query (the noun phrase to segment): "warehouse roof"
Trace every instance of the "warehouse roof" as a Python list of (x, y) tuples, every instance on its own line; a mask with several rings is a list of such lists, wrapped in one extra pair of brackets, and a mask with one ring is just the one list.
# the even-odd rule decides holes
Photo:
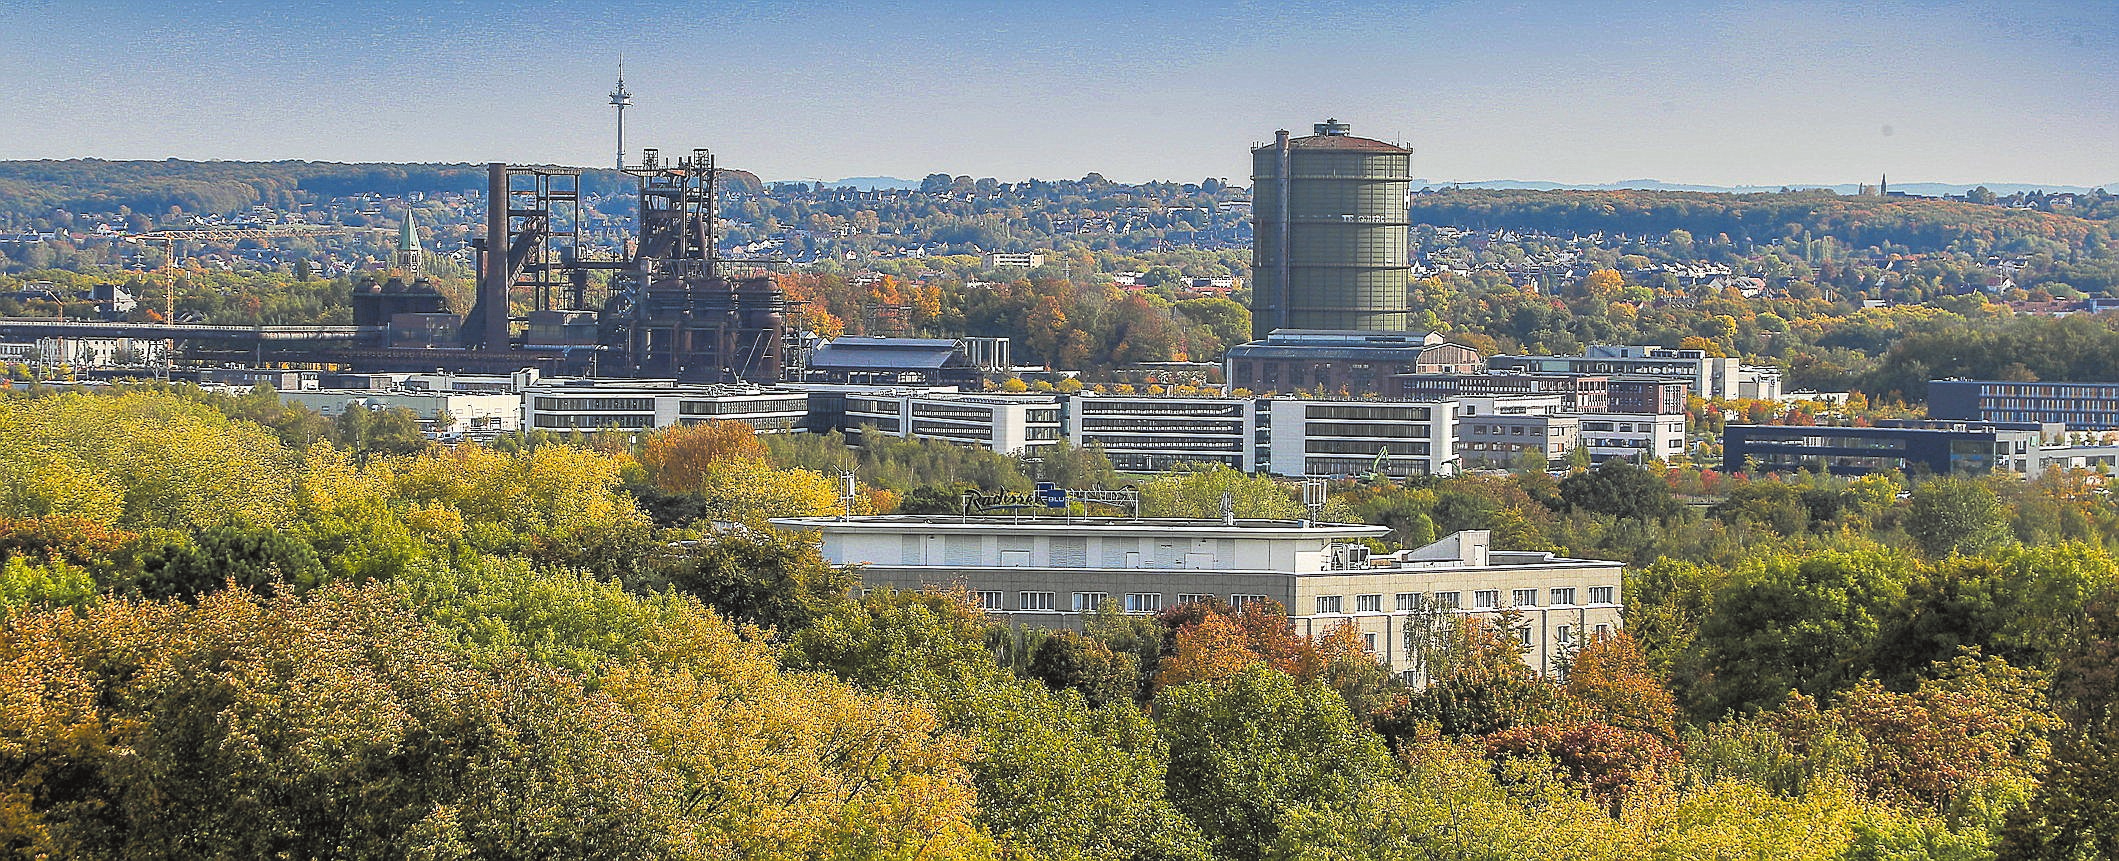
[(943, 368), (956, 353), (957, 345), (954, 340), (944, 339), (842, 337), (819, 347), (809, 360), (809, 367), (816, 369), (886, 369), (931, 370)]

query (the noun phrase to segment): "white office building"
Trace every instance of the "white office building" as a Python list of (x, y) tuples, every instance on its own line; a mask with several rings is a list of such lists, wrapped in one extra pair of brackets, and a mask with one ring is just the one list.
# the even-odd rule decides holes
[(1643, 464), (1652, 459), (1669, 460), (1686, 454), (1686, 416), (1679, 415), (1604, 413), (1579, 416), (1578, 427), (1579, 444), (1589, 449), (1592, 460), (1597, 463), (1617, 456)]
[(908, 391), (846, 393), (841, 427), (856, 442), (871, 428), (877, 433), (912, 439), (931, 439), (992, 450), (1005, 454), (1022, 454), (1054, 445), (1062, 438), (1059, 399), (1048, 395), (1007, 396)]
[(519, 395), (448, 391), (311, 389), (279, 392), (283, 401), (302, 405), (326, 417), (335, 418), (350, 409), (384, 410), (395, 408), (408, 409), (416, 415), (425, 431), (443, 437), (467, 436), (476, 439), (483, 439), (520, 430), (522, 426), (522, 399)]
[(1647, 376), (1686, 381), (1691, 391), (1711, 399), (1751, 398), (1770, 400), (1781, 398), (1781, 373), (1776, 367), (1743, 365), (1740, 359), (1714, 357), (1699, 349), (1681, 349), (1647, 345), (1589, 345), (1580, 356), (1497, 355), (1487, 359), (1488, 369), (1532, 373), (1563, 373)]
[(1185, 603), (1213, 599), (1235, 604), (1271, 600), (1286, 609), (1298, 633), (1317, 636), (1345, 623), (1355, 626), (1364, 645), (1397, 672), (1409, 670), (1420, 632), (1407, 629), (1442, 612), (1519, 615), (1521, 627), (1514, 630), (1533, 669), (1552, 673), (1571, 646), (1620, 625), (1622, 563), (1491, 549), (1486, 531), (1460, 532), (1424, 547), (1374, 555), (1367, 543), (1388, 533), (1382, 526), (1266, 520), (1142, 520), (1118, 518), (1016, 518), (888, 515), (846, 518), (790, 518), (771, 521), (775, 527), (820, 533), (823, 555), (834, 564), (859, 566), (867, 588), (962, 589), (986, 611), (1010, 623), (1079, 629), (1085, 616), (1111, 606), (1130, 614), (1150, 614)]
[(1219, 463), (1244, 472), (1257, 471), (1255, 402), (1251, 399), (1078, 394), (1066, 398), (1062, 406), (1066, 438), (1075, 446), (1099, 445), (1118, 470), (1141, 472), (1166, 470), (1180, 463)]
[(1287, 476), (1353, 476), (1379, 468), (1383, 474), (1398, 477), (1454, 473), (1457, 468), (1457, 427), (1460, 407), (1456, 400), (1418, 402), (1274, 399), (1259, 404), (1260, 441), (1266, 472)]
[(520, 401), (525, 428), (553, 431), (614, 429), (641, 430), (721, 420), (739, 420), (752, 424), (759, 432), (784, 432), (802, 429), (807, 419), (808, 397), (806, 393), (739, 384), (687, 385), (665, 380), (548, 380), (522, 389)]

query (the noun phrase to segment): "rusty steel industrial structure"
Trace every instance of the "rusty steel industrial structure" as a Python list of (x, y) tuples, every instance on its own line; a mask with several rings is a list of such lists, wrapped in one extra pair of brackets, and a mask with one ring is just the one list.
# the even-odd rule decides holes
[(667, 161), (649, 148), (639, 166), (626, 170), (638, 183), (637, 236), (615, 255), (585, 247), (580, 168), (489, 163), (485, 233), (471, 242), (478, 254), (475, 305), (462, 319), (448, 312), (443, 296), (425, 278), (394, 277), (353, 290), (353, 326), (239, 327), (0, 319), (0, 337), (43, 337), (60, 326), (73, 337), (143, 337), (183, 342), (197, 353), (264, 361), (345, 365), (361, 371), (451, 371), (501, 374), (528, 367), (552, 373), (676, 379), (689, 382), (779, 382), (801, 350), (789, 345), (789, 300), (771, 275), (779, 261), (723, 259), (716, 248), (719, 174), (713, 155), (703, 148)]
[[(788, 301), (766, 268), (772, 261), (721, 259), (716, 247), (719, 170), (707, 149), (665, 161), (656, 149), (647, 149), (639, 167), (625, 171), (638, 181), (638, 235), (627, 256), (591, 259), (581, 243), (580, 169), (489, 164), (487, 233), (481, 242), (477, 301), (462, 327), (462, 344), (470, 353), (518, 355), (526, 365), (552, 362), (604, 376), (675, 378), (695, 382), (778, 382), (782, 373)], [(532, 309), (526, 319), (512, 316), (515, 299), (526, 291)], [(609, 272), (602, 290), (591, 291), (595, 271)], [(519, 319), (528, 324), (518, 337), (511, 324)]]

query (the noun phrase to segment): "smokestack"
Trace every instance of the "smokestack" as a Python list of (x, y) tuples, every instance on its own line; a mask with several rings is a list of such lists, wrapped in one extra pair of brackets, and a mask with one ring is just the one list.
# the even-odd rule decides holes
[(509, 266), (508, 228), (510, 207), (507, 167), (505, 163), (489, 163), (488, 212), (486, 231), (486, 248), (476, 304), (483, 312), (478, 339), (482, 348), (491, 351), (504, 351), (508, 349), (509, 293), (511, 278)]

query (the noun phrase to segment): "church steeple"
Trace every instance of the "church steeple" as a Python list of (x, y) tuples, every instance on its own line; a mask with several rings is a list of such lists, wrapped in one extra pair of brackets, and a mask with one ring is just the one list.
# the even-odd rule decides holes
[(394, 260), (395, 267), (410, 276), (415, 277), (423, 273), (423, 255), (412, 214), (409, 210), (402, 222)]

